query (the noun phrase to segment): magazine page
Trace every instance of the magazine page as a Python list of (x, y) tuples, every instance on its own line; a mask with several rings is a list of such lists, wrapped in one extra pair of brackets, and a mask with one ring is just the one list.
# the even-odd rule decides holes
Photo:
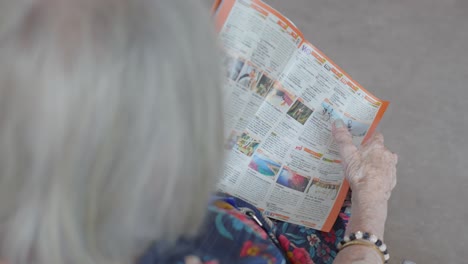
[(217, 24), (220, 31), (219, 38), (223, 48), (223, 63), (226, 69), (224, 86), (228, 108), (225, 114), (226, 128), (233, 128), (237, 131), (243, 131), (263, 102), (272, 84), (283, 70), (292, 55), (296, 51), (303, 39), (302, 34), (294, 25), (271, 8), (262, 2), (258, 1), (227, 0), (222, 2), (216, 14)]
[[(269, 97), (275, 97), (277, 101), (284, 100), (279, 104), (288, 105), (282, 110), (284, 115), (273, 129), (272, 132), (283, 137), (282, 142), (289, 140), (291, 144), (284, 157), (281, 157), (281, 167), (274, 179), (275, 185), (267, 196), (264, 209), (266, 214), (278, 219), (326, 231), (331, 229), (338, 215), (348, 190), (348, 185), (344, 178), (344, 174), (337, 147), (331, 135), (331, 127), (334, 120), (339, 118), (344, 121), (352, 135), (355, 145), (360, 145), (371, 136), (389, 104), (377, 98), (361, 87), (321, 52), (305, 40), (292, 57), (279, 78), (277, 87), (273, 86), (278, 92), (270, 93)], [(281, 198), (276, 201), (271, 198), (281, 192)], [(258, 150), (263, 151), (265, 145), (259, 145)], [(292, 199), (296, 202), (284, 204)]]
[(224, 47), (226, 72), (225, 85), (228, 96), (228, 107), (225, 114), (229, 133), (225, 145), (229, 151), (219, 189), (246, 200), (259, 208), (269, 217), (329, 232), (335, 221), (348, 190), (336, 146), (331, 137), (331, 124), (337, 118), (343, 119), (353, 135), (355, 144), (360, 144), (368, 138), (379, 122), (388, 104), (373, 96), (353, 80), (315, 47), (303, 39), (302, 33), (288, 20), (261, 1), (225, 0), (215, 9), (220, 41)]

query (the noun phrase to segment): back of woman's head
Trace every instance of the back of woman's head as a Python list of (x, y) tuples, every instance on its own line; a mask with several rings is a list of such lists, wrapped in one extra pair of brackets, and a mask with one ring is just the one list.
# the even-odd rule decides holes
[(206, 203), (222, 161), (222, 109), (215, 46), (210, 31), (208, 13), (195, 1), (133, 0), (0, 0), (0, 258), (12, 263), (128, 263), (154, 240), (166, 239), (170, 241), (185, 233), (193, 234), (202, 220)]

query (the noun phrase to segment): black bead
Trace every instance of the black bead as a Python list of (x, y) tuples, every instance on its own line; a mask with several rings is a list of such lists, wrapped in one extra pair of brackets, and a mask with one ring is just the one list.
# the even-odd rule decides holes
[(366, 240), (370, 238), (370, 234), (367, 232), (366, 231), (363, 235), (363, 239), (367, 239)]
[(355, 240), (356, 238), (355, 234), (353, 232), (349, 237), (351, 241)]
[(376, 246), (380, 247), (382, 244), (382, 242), (379, 238), (375, 243)]
[(342, 245), (344, 245), (346, 243), (343, 239), (340, 243)]
[(388, 250), (384, 250), (386, 251), (382, 252), (384, 255), (388, 254)]

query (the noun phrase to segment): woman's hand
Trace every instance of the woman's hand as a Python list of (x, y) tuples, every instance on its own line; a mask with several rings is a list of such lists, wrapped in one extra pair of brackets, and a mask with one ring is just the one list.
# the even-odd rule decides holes
[(335, 141), (337, 142), (345, 171), (345, 176), (350, 184), (352, 195), (351, 216), (346, 233), (350, 233), (360, 231), (372, 233), (383, 239), (385, 223), (387, 216), (388, 200), (392, 190), (395, 186), (396, 182), (396, 166), (398, 158), (384, 146), (384, 140), (382, 135), (378, 133), (365, 144), (358, 148), (352, 144), (352, 137), (341, 119), (334, 122), (332, 131)]
[[(345, 171), (345, 176), (348, 181), (353, 192), (352, 195), (351, 216), (346, 230), (346, 234), (354, 233), (358, 231), (368, 232), (377, 236), (378, 238), (383, 239), (385, 223), (387, 216), (388, 201), (392, 191), (396, 184), (396, 166), (398, 159), (397, 155), (389, 151), (384, 145), (384, 139), (381, 133), (375, 134), (368, 142), (359, 148), (353, 145), (352, 141), (352, 137), (342, 120), (336, 120), (332, 127), (332, 132), (339, 149)], [(337, 264), (366, 263), (381, 263), (381, 257), (375, 250), (364, 246), (354, 245), (341, 250), (333, 263)]]
[(396, 165), (398, 160), (398, 156), (387, 149), (384, 145), (384, 138), (382, 134), (378, 133), (373, 136), (369, 141), (360, 148), (353, 145), (351, 136), (342, 120), (336, 120), (332, 130), (334, 138), (337, 143), (345, 171), (345, 175), (354, 194), (358, 195), (364, 198), (379, 201), (383, 200), (386, 201), (390, 198), (391, 192), (396, 184)]

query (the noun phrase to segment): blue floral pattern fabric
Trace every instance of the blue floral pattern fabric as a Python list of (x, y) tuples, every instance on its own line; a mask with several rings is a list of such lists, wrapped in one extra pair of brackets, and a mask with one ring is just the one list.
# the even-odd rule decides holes
[(288, 252), (288, 256), (297, 252), (296, 254), (308, 255), (312, 261), (306, 262), (297, 262), (300, 263), (331, 264), (335, 258), (338, 252), (337, 248), (338, 244), (342, 241), (349, 216), (343, 212), (342, 213), (330, 232), (323, 232), (301, 226), (278, 221), (274, 225), (275, 234), (277, 235), (282, 245), (282, 248)]
[(181, 239), (175, 245), (170, 246), (162, 242), (155, 243), (139, 260), (139, 264), (173, 263), (178, 264), (210, 264), (233, 263), (277, 264), (286, 263), (282, 252), (269, 240), (267, 235), (263, 230), (241, 213), (236, 210), (228, 210), (216, 207), (209, 207), (207, 221), (200, 236), (189, 239)]
[(331, 232), (327, 233), (304, 227), (279, 221), (273, 221), (266, 218), (255, 207), (240, 199), (221, 195), (208, 209), (208, 215), (199, 237), (181, 239), (173, 245), (159, 241), (150, 247), (139, 260), (138, 264), (172, 263), (179, 264), (210, 264), (233, 263), (258, 264), (278, 264), (282, 263), (303, 264), (309, 264), (332, 263), (337, 253), (337, 246), (343, 238), (345, 229), (349, 218), (349, 202), (345, 204)]

